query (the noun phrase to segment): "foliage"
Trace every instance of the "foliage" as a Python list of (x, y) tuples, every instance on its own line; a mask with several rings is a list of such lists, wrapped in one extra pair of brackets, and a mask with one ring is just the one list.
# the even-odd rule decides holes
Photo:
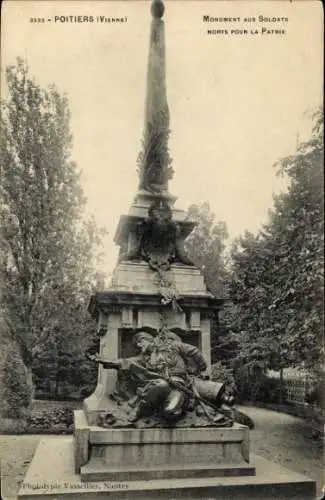
[(229, 293), (234, 303), (230, 317), (234, 334), (239, 344), (238, 356), (246, 366), (258, 367), (262, 368), (266, 366), (276, 369), (281, 367), (280, 362), (285, 365), (286, 359), (276, 357), (279, 348), (278, 340), (280, 333), (281, 324), (277, 322), (273, 310), (269, 308), (273, 300), (274, 287), (274, 280), (272, 254), (260, 236), (246, 232), (244, 236), (233, 246), (232, 253), (233, 264), (231, 280), (228, 286)]
[(73, 433), (73, 412), (77, 405), (70, 402), (44, 401), (36, 401), (31, 405), (29, 414), (22, 419), (16, 419), (4, 418), (0, 420), (0, 434), (6, 434), (16, 435), (23, 434), (69, 434)]
[(2, 413), (4, 417), (15, 418), (20, 418), (25, 416), (30, 403), (32, 388), (27, 377), (26, 368), (21, 359), (16, 345), (13, 345), (8, 348), (3, 371), (4, 385), (2, 396), (3, 400)]
[(91, 394), (95, 388), (97, 380), (98, 368), (96, 364), (88, 360), (83, 353), (77, 353), (71, 354), (68, 352), (63, 352), (58, 356), (51, 356), (51, 345), (48, 344), (46, 348), (34, 359), (33, 367), (34, 377), (36, 388), (36, 397), (40, 397), (52, 400), (80, 400)]
[(0, 400), (3, 401), (4, 399), (4, 392), (5, 388), (4, 379), (4, 374), (7, 355), (8, 349), (10, 346), (9, 338), (8, 340), (3, 334), (3, 333), (5, 330), (5, 322), (0, 320), (0, 331), (2, 334), (0, 334)]
[(64, 407), (60, 408), (56, 408), (52, 410), (41, 410), (35, 411), (31, 413), (27, 420), (27, 428), (30, 433), (46, 433), (50, 432), (56, 434), (69, 434), (73, 432), (73, 412), (71, 408)]
[(280, 379), (271, 378), (261, 371), (257, 371), (253, 373), (242, 367), (243, 368), (235, 370), (236, 394), (236, 402), (241, 403), (246, 402), (281, 403), (286, 400), (286, 389), (282, 384)]
[(211, 324), (211, 357), (212, 363), (221, 360), (223, 364), (233, 369), (234, 361), (238, 358), (240, 346), (238, 336), (231, 330), (232, 312), (233, 306), (227, 302), (219, 313), (218, 321), (213, 320)]
[(226, 366), (220, 361), (218, 361), (212, 365), (212, 380), (225, 383), (227, 387), (227, 391), (232, 394), (236, 392), (236, 383), (232, 369)]
[(3, 435), (18, 435), (28, 433), (26, 418), (10, 418), (6, 417), (0, 419), (0, 434)]
[(251, 401), (258, 401), (262, 402), (269, 403), (281, 402), (285, 400), (286, 396), (286, 392), (285, 388), (281, 385), (281, 381), (279, 379), (271, 378), (264, 376), (255, 381), (255, 383), (251, 385)]
[(206, 202), (199, 206), (195, 205), (191, 205), (188, 210), (187, 215), (188, 219), (196, 221), (197, 225), (186, 240), (185, 248), (187, 253), (196, 266), (202, 271), (207, 285), (213, 294), (220, 297), (223, 291), (224, 279), (226, 275), (226, 270), (224, 258), (225, 242), (228, 236), (226, 225), (223, 221), (216, 221), (215, 215), (210, 208), (209, 203)]
[(288, 176), (289, 182), (288, 190), (275, 198), (273, 209), (270, 213), (269, 220), (257, 236), (247, 233), (234, 244), (232, 251), (232, 275), (228, 290), (234, 302), (234, 308), (232, 312), (232, 326), (240, 344), (240, 356), (245, 364), (279, 369), (289, 366), (302, 366), (313, 371), (318, 369), (323, 363), (323, 246), (323, 226), (324, 222), (323, 199), (324, 180), (323, 175), (323, 134), (322, 115), (320, 110), (314, 117), (315, 125), (310, 139), (300, 145), (296, 154), (282, 159), (276, 165), (280, 174)]
[(322, 409), (325, 410), (325, 395), (324, 386), (325, 388), (324, 379), (320, 378), (314, 386), (307, 392), (305, 400), (309, 405), (312, 405)]
[(87, 337), (92, 335), (94, 325), (86, 310), (86, 302), (94, 285), (96, 259), (100, 257), (98, 250), (103, 232), (97, 228), (94, 220), (85, 218), (85, 200), (80, 183), (80, 175), (74, 162), (70, 160), (72, 141), (69, 124), (70, 117), (67, 96), (61, 96), (54, 85), (43, 89), (29, 77), (27, 64), (19, 58), (16, 65), (6, 68), (8, 99), (2, 103), (1, 129), (1, 194), (2, 204), (0, 213), (3, 230), (0, 250), (4, 305), (3, 316), (6, 323), (6, 332), (18, 344), (21, 358), (30, 373), (35, 359), (50, 342), (52, 349), (52, 359), (55, 363), (64, 352), (79, 353), (87, 345)]
[[(193, 220), (198, 224), (186, 240), (185, 245), (186, 252), (194, 263), (202, 272), (208, 289), (216, 296), (221, 299), (225, 294), (225, 285), (228, 275), (227, 262), (225, 254), (226, 242), (228, 235), (226, 225), (224, 222), (216, 220), (216, 216), (211, 210), (209, 203), (205, 202), (199, 206), (193, 205), (189, 207), (187, 215), (188, 219)], [(213, 319), (211, 327), (211, 344), (212, 348), (211, 352), (212, 362), (219, 360), (227, 360), (233, 357), (237, 342), (233, 335), (229, 330), (228, 311), (222, 313), (218, 319)]]

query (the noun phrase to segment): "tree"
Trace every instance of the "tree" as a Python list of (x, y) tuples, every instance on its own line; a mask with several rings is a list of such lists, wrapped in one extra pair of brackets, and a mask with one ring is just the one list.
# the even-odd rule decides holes
[[(197, 225), (189, 236), (186, 241), (186, 251), (195, 264), (202, 272), (208, 289), (216, 296), (220, 298), (224, 297), (225, 288), (224, 287), (227, 280), (228, 273), (225, 254), (226, 242), (228, 235), (226, 225), (223, 221), (216, 221), (216, 215), (211, 211), (208, 201), (199, 206), (195, 205), (190, 206), (188, 210), (188, 218), (197, 222)], [(227, 313), (222, 312), (219, 316), (212, 321), (211, 330), (211, 344), (212, 348), (211, 352), (212, 362), (219, 360), (225, 361), (231, 358), (233, 351), (237, 345), (234, 341), (233, 337), (227, 326)]]
[(186, 240), (186, 251), (197, 267), (202, 271), (207, 285), (211, 292), (217, 296), (222, 295), (224, 280), (226, 273), (224, 258), (225, 242), (228, 237), (227, 229), (225, 223), (221, 221), (216, 221), (215, 214), (211, 211), (208, 201), (199, 206), (195, 205), (190, 206), (187, 214), (188, 218), (197, 222), (197, 225)]
[(4, 377), (6, 382), (2, 392), (2, 412), (6, 417), (13, 418), (17, 418), (24, 417), (27, 408), (28, 408), (32, 392), (32, 388), (29, 383), (26, 373), (26, 368), (21, 359), (14, 345), (10, 345), (6, 351), (6, 354), (4, 366)]
[(58, 355), (61, 348), (73, 345), (73, 339), (81, 343), (87, 329), (92, 328), (92, 323), (85, 311), (86, 301), (92, 289), (95, 262), (94, 258), (98, 253), (101, 235), (93, 219), (85, 220), (84, 211), (86, 202), (80, 183), (80, 175), (74, 162), (70, 160), (72, 144), (69, 122), (70, 116), (67, 97), (60, 95), (54, 85), (44, 90), (29, 77), (27, 63), (18, 58), (17, 65), (6, 68), (6, 79), (8, 90), (8, 99), (2, 103), (1, 130), (1, 220), (2, 226), (1, 249), (4, 307), (3, 315), (9, 334), (19, 347), (20, 355), (31, 380), (33, 360), (49, 339), (56, 342)]
[(268, 247), (267, 242), (260, 236), (247, 232), (234, 243), (231, 251), (232, 265), (232, 275), (228, 287), (228, 292), (233, 302), (233, 307), (231, 311), (231, 326), (238, 340), (240, 348), (238, 352), (239, 361), (255, 370), (267, 366), (276, 369), (281, 366), (276, 363), (285, 363), (285, 358), (275, 356), (279, 351), (279, 342), (281, 331), (281, 326), (270, 308), (273, 300), (274, 288), (274, 270), (272, 258), (274, 254)]
[(276, 297), (272, 305), (275, 309), (282, 311), (282, 317), (286, 316), (285, 325), (285, 337), (284, 348), (292, 366), (302, 365), (312, 370), (323, 365), (323, 297), (324, 275), (324, 166), (323, 115), (321, 107), (312, 116), (314, 123), (310, 139), (300, 144), (297, 153), (280, 160), (276, 166), (280, 175), (288, 175), (290, 182), (288, 192), (283, 194), (276, 199), (269, 226), (266, 230), (266, 237), (272, 238), (278, 245), (278, 266), (277, 281), (282, 280), (282, 286), (278, 288), (280, 292)]
[(289, 366), (304, 366), (312, 371), (323, 365), (323, 273), (324, 269), (323, 252), (323, 231), (324, 221), (323, 198), (324, 187), (323, 168), (323, 112), (319, 110), (314, 116), (314, 126), (310, 139), (300, 145), (296, 153), (280, 160), (276, 165), (279, 175), (288, 175), (289, 185), (287, 191), (275, 197), (273, 209), (270, 213), (268, 221), (256, 237), (247, 233), (234, 247), (232, 253), (233, 265), (230, 292), (236, 306), (236, 312), (233, 319), (234, 327), (240, 336), (241, 353), (246, 363), (264, 362), (268, 367), (277, 369)]

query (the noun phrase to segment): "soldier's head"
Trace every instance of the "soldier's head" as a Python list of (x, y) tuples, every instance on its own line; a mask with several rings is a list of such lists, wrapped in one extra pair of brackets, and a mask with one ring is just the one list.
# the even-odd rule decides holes
[(153, 341), (153, 336), (150, 334), (146, 332), (141, 331), (134, 335), (133, 339), (133, 343), (136, 348), (142, 352), (145, 352), (150, 351)]

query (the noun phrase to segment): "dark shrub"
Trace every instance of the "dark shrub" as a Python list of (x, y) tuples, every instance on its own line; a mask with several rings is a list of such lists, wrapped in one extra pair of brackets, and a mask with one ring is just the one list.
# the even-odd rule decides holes
[(309, 405), (314, 405), (320, 408), (325, 408), (324, 400), (325, 386), (323, 380), (319, 380), (307, 393), (305, 399), (306, 403), (311, 404)]
[(266, 376), (263, 376), (254, 382), (251, 389), (251, 401), (257, 401), (267, 403), (280, 403), (286, 400), (286, 392), (285, 388), (281, 384), (281, 380), (274, 378), (270, 378)]
[(37, 398), (45, 398), (49, 400), (63, 401), (68, 400), (82, 400), (86, 396), (80, 395), (80, 388), (89, 387), (88, 395), (92, 393), (96, 387), (98, 370), (97, 364), (88, 360), (83, 353), (81, 354), (61, 353), (55, 356), (50, 350), (44, 349), (33, 362), (33, 373), (35, 381), (36, 391)]
[(9, 435), (16, 435), (23, 434), (28, 432), (26, 419), (14, 418), (1, 418), (0, 421), (0, 434)]
[(27, 420), (28, 425), (33, 425), (48, 428), (56, 424), (63, 424), (67, 426), (71, 425), (73, 422), (73, 413), (72, 409), (63, 407), (49, 410), (48, 409), (32, 411)]
[(235, 372), (235, 378), (237, 391), (236, 398), (236, 402), (243, 402), (247, 401), (269, 403), (280, 403), (286, 400), (286, 391), (285, 387), (281, 385), (281, 379), (271, 378), (261, 371), (251, 375), (244, 367)]
[(13, 418), (20, 418), (26, 416), (29, 405), (30, 405), (32, 393), (32, 388), (28, 381), (28, 372), (19, 354), (15, 344), (14, 344), (8, 348), (4, 365), (3, 376), (3, 408), (2, 413), (4, 417)]
[(212, 365), (212, 380), (225, 383), (227, 388), (227, 392), (230, 393), (235, 393), (236, 391), (236, 384), (232, 369), (224, 365), (219, 361)]
[(93, 393), (94, 389), (93, 384), (92, 385), (88, 385), (81, 388), (79, 394), (79, 399), (84, 399), (91, 395)]

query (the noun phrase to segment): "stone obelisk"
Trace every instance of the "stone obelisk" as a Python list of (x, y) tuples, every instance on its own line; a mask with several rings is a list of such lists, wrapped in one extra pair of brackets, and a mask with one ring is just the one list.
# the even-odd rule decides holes
[(168, 189), (168, 180), (172, 178), (173, 171), (170, 165), (171, 161), (168, 150), (169, 124), (169, 112), (167, 100), (165, 66), (165, 31), (164, 22), (162, 18), (164, 13), (164, 5), (161, 0), (154, 0), (151, 9), (152, 16), (147, 75), (147, 89), (145, 111), (145, 118), (143, 144), (143, 148), (138, 159), (138, 163), (140, 179), (139, 188), (150, 193), (154, 193), (162, 195), (167, 193)]

